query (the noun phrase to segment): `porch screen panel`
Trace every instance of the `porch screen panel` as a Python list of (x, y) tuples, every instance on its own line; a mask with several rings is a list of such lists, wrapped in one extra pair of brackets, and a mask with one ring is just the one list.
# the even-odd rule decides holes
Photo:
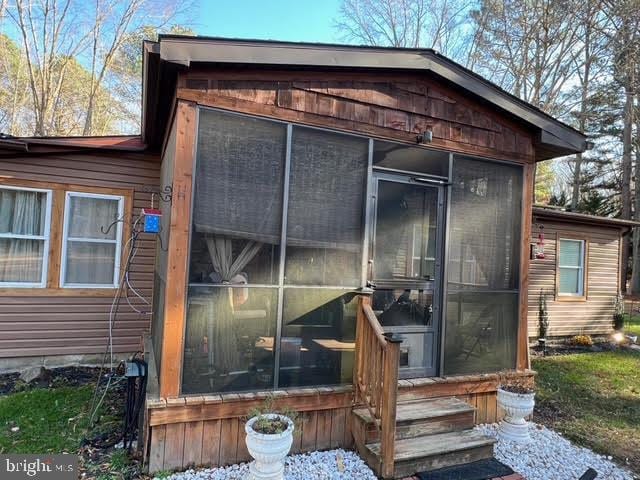
[(361, 138), (313, 129), (295, 127), (293, 131), (287, 228), (287, 246), (285, 276), (285, 284), (308, 285), (356, 286), (361, 282), (364, 198), (368, 161), (368, 140)]
[(451, 194), (449, 236), (449, 254), (447, 272), (447, 303), (445, 325), (444, 371), (445, 375), (488, 372), (515, 367), (518, 319), (519, 269), (522, 207), (522, 168), (495, 162), (482, 161), (466, 157), (454, 157)]
[(200, 108), (195, 175), (193, 217), (184, 359), (183, 393), (194, 393), (250, 390), (273, 388), (274, 351), (278, 298), (279, 256), (282, 219), (286, 128), (284, 124), (245, 116)]
[(290, 169), (283, 306), (278, 387), (284, 387), (339, 384), (351, 382), (353, 367), (355, 327), (355, 304), (353, 290), (361, 284), (364, 204), (368, 162), (368, 139), (314, 129), (293, 127)]

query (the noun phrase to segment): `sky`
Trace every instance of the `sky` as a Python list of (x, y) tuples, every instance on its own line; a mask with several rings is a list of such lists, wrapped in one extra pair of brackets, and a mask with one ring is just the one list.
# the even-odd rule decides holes
[(188, 15), (195, 31), (199, 35), (239, 38), (336, 43), (341, 41), (340, 35), (333, 26), (339, 11), (341, 0), (198, 0), (194, 9)]

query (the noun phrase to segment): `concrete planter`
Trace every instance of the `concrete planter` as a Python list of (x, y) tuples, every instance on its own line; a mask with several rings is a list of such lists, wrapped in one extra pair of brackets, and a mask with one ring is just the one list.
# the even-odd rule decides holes
[(279, 434), (265, 434), (256, 432), (252, 426), (259, 417), (254, 417), (247, 421), (245, 425), (246, 437), (246, 443), (249, 453), (255, 459), (249, 466), (251, 480), (283, 480), (284, 464), (284, 460), (291, 448), (293, 439), (294, 424), (289, 418), (275, 414), (266, 414), (266, 418), (281, 418), (286, 420), (289, 425), (285, 431)]
[(528, 422), (524, 419), (533, 413), (535, 393), (522, 394), (510, 392), (498, 387), (497, 394), (497, 400), (498, 404), (505, 412), (505, 418), (499, 423), (498, 433), (499, 437), (503, 439), (520, 443), (526, 443), (530, 441), (530, 436), (528, 428)]

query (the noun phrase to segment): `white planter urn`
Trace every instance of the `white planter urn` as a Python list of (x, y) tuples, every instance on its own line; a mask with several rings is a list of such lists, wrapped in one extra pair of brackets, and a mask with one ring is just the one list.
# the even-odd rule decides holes
[(528, 427), (528, 423), (525, 418), (533, 413), (535, 393), (529, 393), (523, 394), (511, 392), (498, 388), (497, 393), (497, 404), (505, 410), (505, 418), (499, 423), (498, 436), (503, 439), (520, 443), (526, 443), (530, 441), (530, 436)]
[(265, 416), (269, 418), (279, 418), (284, 419), (288, 422), (289, 426), (284, 432), (277, 434), (265, 434), (256, 432), (252, 426), (259, 417), (254, 417), (247, 421), (245, 425), (246, 437), (246, 443), (249, 453), (255, 459), (249, 466), (251, 480), (283, 480), (284, 464), (284, 460), (291, 448), (293, 439), (294, 424), (289, 418), (275, 414), (266, 414)]

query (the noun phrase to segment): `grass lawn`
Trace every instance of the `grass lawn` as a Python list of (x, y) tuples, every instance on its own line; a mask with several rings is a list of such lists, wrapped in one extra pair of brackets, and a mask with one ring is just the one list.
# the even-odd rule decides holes
[(607, 352), (575, 354), (533, 359), (533, 368), (538, 372), (537, 383), (538, 389), (535, 419), (561, 432), (568, 438), (579, 444), (603, 454), (613, 456), (620, 464), (629, 466), (636, 474), (640, 474), (640, 354), (625, 350)]
[(90, 409), (95, 385), (82, 385), (45, 388), (34, 388), (0, 397), (0, 453), (64, 453), (78, 454), (82, 457), (80, 467), (85, 479), (106, 480), (126, 480), (139, 477), (137, 467), (130, 459), (125, 451), (110, 448), (101, 451), (100, 455), (85, 455), (97, 450), (89, 447), (81, 448), (85, 438), (100, 438), (121, 431), (122, 417), (121, 404), (122, 392), (116, 393), (111, 390), (99, 412), (99, 420), (93, 428), (89, 428)]
[(625, 324), (624, 331), (631, 334), (640, 336), (640, 315), (635, 315), (625, 319)]
[[(52, 389), (37, 389), (16, 393), (0, 399), (0, 453), (47, 453), (74, 452), (80, 447), (80, 443), (85, 434), (88, 421), (88, 405), (92, 399), (93, 387), (86, 386), (82, 387), (64, 387)], [(17, 427), (19, 431), (11, 432), (12, 427)]]

